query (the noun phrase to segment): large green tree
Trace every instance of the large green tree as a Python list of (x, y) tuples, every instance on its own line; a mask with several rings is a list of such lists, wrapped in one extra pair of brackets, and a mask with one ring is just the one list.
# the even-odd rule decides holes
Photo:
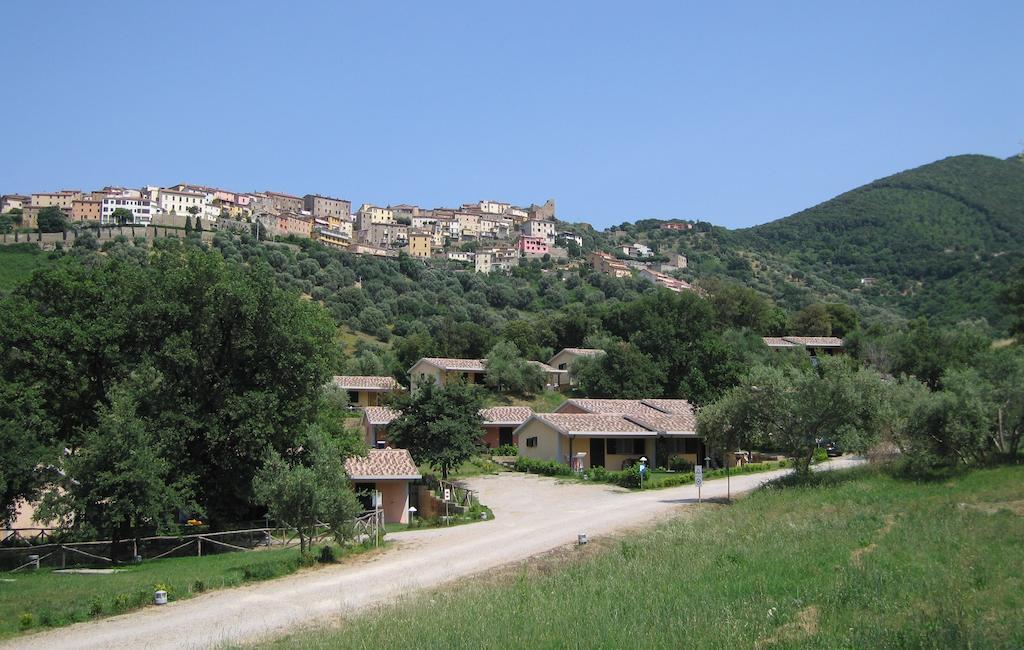
[(487, 386), (498, 391), (507, 391), (522, 394), (535, 394), (543, 391), (546, 377), (542, 369), (525, 359), (516, 344), (502, 339), (488, 352), (484, 381)]
[(111, 389), (144, 364), (154, 369), (153, 380), (136, 392), (137, 412), (149, 422), (176, 474), (193, 482), (199, 507), (215, 524), (252, 515), (251, 478), (270, 448), (282, 452), (295, 445), (296, 435), (315, 417), (321, 390), (335, 364), (329, 344), (335, 331), (323, 307), (277, 288), (273, 274), (260, 263), (250, 266), (225, 261), (219, 253), (184, 247), (173, 240), (148, 259), (97, 256), (71, 257), (41, 272), (0, 302), (0, 378), (15, 387), (35, 388), (47, 419), (37, 427), (44, 445), (80, 450), (98, 424), (101, 407), (111, 405)]
[(685, 398), (699, 404), (706, 403), (737, 382), (745, 369), (744, 361), (738, 351), (724, 343), (712, 306), (709, 301), (692, 292), (675, 293), (660, 288), (634, 301), (614, 305), (604, 311), (602, 320), (608, 331), (629, 343), (655, 363), (658, 369), (652, 376), (657, 377), (661, 390), (657, 391), (665, 396)]
[(40, 232), (47, 233), (53, 233), (62, 232), (67, 229), (67, 219), (63, 211), (58, 206), (51, 206), (40, 209), (37, 218), (37, 227)]
[(359, 514), (361, 507), (346, 477), (342, 461), (344, 455), (327, 433), (313, 426), (307, 433), (303, 450), (286, 457), (275, 451), (269, 451), (267, 459), (254, 479), (255, 498), (267, 507), (268, 515), (281, 525), (296, 528), (300, 541), (300, 551), (305, 553), (312, 538), (316, 537), (318, 524), (326, 524), (337, 541), (344, 541), (352, 536), (351, 522)]
[(398, 398), (392, 405), (403, 413), (389, 424), (388, 435), (397, 446), (408, 450), (417, 463), (426, 463), (440, 471), (446, 480), (449, 472), (471, 458), (478, 450), (482, 433), (482, 420), (479, 412), (483, 405), (483, 400), (477, 387), (460, 382), (451, 382), (441, 387), (429, 381), (412, 393)]
[(587, 397), (633, 399), (660, 397), (664, 394), (664, 370), (649, 356), (628, 343), (604, 345), (605, 354), (580, 357), (573, 362), (571, 372), (577, 384), (577, 390)]
[[(151, 421), (139, 415), (131, 381), (112, 390), (110, 405), (99, 405), (97, 426), (88, 431), (82, 445), (69, 456), (64, 464), (65, 480), (60, 481), (59, 489), (46, 491), (39, 513), (41, 519), (61, 522), (63, 528), (74, 528), (90, 537), (106, 535), (113, 541), (116, 555), (118, 541), (140, 537), (143, 532), (156, 532), (173, 524), (176, 514), (190, 504), (190, 494), (183, 477), (174, 473), (172, 463), (161, 452)], [(156, 372), (148, 368), (141, 372), (151, 375)]]
[(774, 367), (756, 366), (739, 385), (729, 390), (718, 400), (702, 409), (698, 417), (698, 430), (725, 447), (746, 439), (761, 447), (785, 451), (793, 460), (798, 473), (808, 473), (814, 450), (820, 439), (829, 438), (852, 450), (864, 450), (874, 441), (877, 430), (877, 406), (882, 390), (881, 376), (873, 371), (856, 367), (848, 358), (822, 358), (816, 365), (808, 363)]

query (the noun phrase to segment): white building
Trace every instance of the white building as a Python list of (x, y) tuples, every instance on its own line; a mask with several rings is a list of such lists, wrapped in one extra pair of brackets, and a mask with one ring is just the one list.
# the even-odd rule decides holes
[(117, 220), (112, 216), (117, 209), (128, 209), (132, 214), (132, 225), (150, 225), (153, 215), (157, 213), (158, 207), (156, 203), (148, 198), (137, 196), (115, 196), (103, 198), (101, 205), (101, 225), (117, 225)]
[(490, 214), (501, 215), (511, 208), (511, 204), (495, 201), (483, 200), (478, 203), (479, 210)]
[(206, 193), (187, 190), (158, 189), (154, 192), (157, 196), (157, 206), (162, 213), (180, 215), (192, 215), (191, 207), (196, 214), (208, 217), (207, 208), (212, 207), (210, 198)]
[(479, 273), (490, 273), (492, 270), (492, 253), (479, 252), (474, 255), (475, 271)]
[(522, 230), (523, 234), (529, 237), (541, 237), (545, 239), (549, 245), (553, 245), (555, 237), (555, 222), (550, 220), (545, 220), (531, 219), (523, 223)]
[(583, 244), (583, 240), (581, 236), (570, 231), (562, 231), (557, 233), (557, 238), (565, 239), (567, 241), (573, 241), (582, 248)]

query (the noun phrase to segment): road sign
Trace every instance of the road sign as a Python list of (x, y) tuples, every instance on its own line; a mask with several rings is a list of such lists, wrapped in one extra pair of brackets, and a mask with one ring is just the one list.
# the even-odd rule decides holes
[(700, 465), (696, 465), (694, 469), (694, 476), (695, 484), (698, 488), (702, 487), (703, 479), (703, 467)]
[(444, 491), (444, 501), (448, 502), (449, 501), (451, 500), (451, 492), (450, 488), (445, 488)]

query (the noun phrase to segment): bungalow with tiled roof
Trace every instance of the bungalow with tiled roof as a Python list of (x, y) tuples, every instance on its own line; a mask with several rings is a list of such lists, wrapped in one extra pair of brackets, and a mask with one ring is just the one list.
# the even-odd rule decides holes
[(694, 465), (705, 452), (701, 440), (697, 437), (695, 411), (686, 400), (664, 399), (634, 400), (608, 399), (572, 399), (562, 404), (553, 414), (536, 414), (515, 431), (521, 455), (539, 460), (553, 460), (569, 464), (577, 463), (584, 469), (595, 466), (618, 470), (645, 455), (653, 466), (675, 455)]
[(482, 383), (485, 370), (485, 359), (431, 358), (422, 358), (409, 369), (410, 383), (411, 390), (415, 391), (418, 386), (431, 379), (440, 387), (451, 381), (460, 379), (472, 384)]
[[(357, 492), (370, 492), (375, 490), (380, 492), (384, 522), (389, 523), (409, 523), (409, 482), (421, 479), (421, 475), (411, 456), (406, 449), (385, 449), (371, 449), (365, 457), (352, 457), (345, 460), (345, 471)], [(372, 507), (372, 499), (368, 495), (360, 497), (367, 509)]]
[(819, 353), (834, 355), (843, 351), (844, 342), (841, 338), (829, 336), (825, 337), (812, 337), (785, 336), (781, 337), (762, 337), (765, 345), (773, 349), (805, 349), (815, 359)]
[(381, 402), (383, 397), (389, 394), (401, 391), (402, 387), (392, 376), (335, 376), (331, 383), (339, 390), (346, 391), (349, 403), (357, 407), (378, 406)]
[(606, 353), (603, 350), (587, 348), (564, 348), (553, 356), (547, 364), (557, 370), (564, 371), (564, 374), (559, 376), (559, 386), (567, 386), (573, 383), (571, 374), (572, 368), (572, 363), (577, 359), (583, 357), (590, 357)]
[(482, 409), (480, 413), (483, 423), (484, 431), (483, 442), (490, 449), (505, 445), (518, 445), (518, 440), (514, 433), (515, 429), (528, 420), (533, 413), (532, 408), (517, 406), (501, 406)]
[(400, 415), (399, 411), (387, 407), (377, 406), (371, 406), (364, 409), (361, 424), (364, 433), (367, 446), (371, 448), (380, 448), (387, 444), (387, 426)]
[(542, 362), (530, 360), (527, 363), (536, 367), (542, 371), (545, 375), (545, 387), (555, 389), (564, 384), (568, 384), (568, 371), (556, 368)]
[[(525, 422), (534, 413), (529, 407), (511, 406), (501, 406), (481, 409), (480, 414), (483, 426), (483, 430), (481, 439), (484, 445), (493, 449), (503, 444), (517, 445), (517, 439), (514, 435), (514, 430)], [(365, 435), (365, 441), (370, 448), (382, 448), (390, 442), (387, 435), (387, 428), (394, 419), (401, 415), (399, 411), (385, 407), (367, 407), (364, 411), (361, 425)]]

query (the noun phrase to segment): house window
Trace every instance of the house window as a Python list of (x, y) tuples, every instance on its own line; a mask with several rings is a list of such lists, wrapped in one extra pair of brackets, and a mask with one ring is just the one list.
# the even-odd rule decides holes
[(529, 437), (526, 441), (526, 446), (529, 447), (537, 447), (538, 443), (538, 438), (536, 437)]
[(642, 439), (633, 439), (633, 454), (637, 454), (642, 455), (645, 453), (645, 441)]
[(606, 439), (606, 454), (618, 454), (618, 441), (615, 439)]

